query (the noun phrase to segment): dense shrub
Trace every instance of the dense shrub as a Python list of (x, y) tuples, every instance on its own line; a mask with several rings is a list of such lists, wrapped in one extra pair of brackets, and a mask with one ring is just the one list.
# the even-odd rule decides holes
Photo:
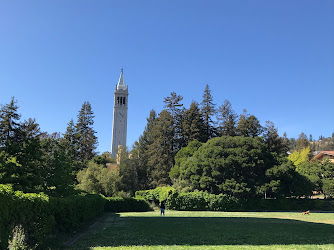
[(87, 194), (75, 195), (64, 198), (52, 198), (44, 194), (24, 193), (20, 191), (14, 191), (10, 185), (0, 185), (0, 249), (6, 249), (13, 230), (24, 232), (24, 242), (21, 244), (26, 244), (30, 247), (43, 248), (43, 243), (48, 235), (52, 234), (52, 230), (57, 231), (69, 231), (74, 229), (79, 225), (103, 212), (104, 206), (106, 200), (101, 195), (93, 195)]
[(149, 204), (148, 202), (143, 199), (139, 198), (126, 198), (112, 197), (108, 197), (110, 198), (106, 198), (106, 203), (104, 207), (105, 211), (108, 212), (142, 212), (151, 211), (152, 209)]
[(6, 249), (9, 239), (12, 234), (12, 230), (16, 227), (24, 228), (26, 243), (30, 246), (34, 246), (40, 243), (42, 243), (46, 236), (50, 234), (55, 223), (53, 215), (49, 205), (49, 196), (42, 194), (25, 194), (20, 191), (15, 191), (8, 185), (0, 185), (0, 232), (1, 230), (0, 239), (0, 249)]
[(106, 201), (104, 197), (100, 195), (94, 194), (89, 194), (83, 193), (79, 195), (74, 195), (63, 198), (50, 198), (52, 209), (56, 224), (56, 230), (68, 232), (75, 229), (81, 224), (95, 217), (103, 212)]
[(202, 210), (207, 211), (294, 211), (307, 210), (330, 211), (334, 211), (334, 200), (299, 199), (291, 198), (269, 199), (254, 198), (250, 199), (244, 199), (233, 197), (225, 194), (213, 195), (215, 194), (210, 194), (204, 191), (198, 191), (183, 193), (179, 193), (172, 188), (168, 187), (164, 187), (162, 188), (157, 188), (152, 190), (138, 191), (136, 193), (136, 197), (141, 197), (150, 202), (154, 201), (156, 204), (160, 201), (165, 200), (167, 209), (189, 211), (198, 211)]
[(167, 187), (158, 187), (154, 189), (148, 190), (136, 191), (135, 196), (137, 198), (141, 198), (151, 203), (159, 204), (159, 202), (164, 201), (166, 201), (169, 196), (176, 192), (175, 189), (169, 186), (165, 186)]

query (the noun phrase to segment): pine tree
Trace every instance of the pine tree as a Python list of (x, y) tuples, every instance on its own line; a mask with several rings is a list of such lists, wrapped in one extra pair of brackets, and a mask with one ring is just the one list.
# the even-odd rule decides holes
[(184, 144), (184, 142), (182, 136), (182, 122), (184, 110), (182, 109), (183, 105), (181, 102), (184, 98), (182, 96), (178, 95), (174, 92), (172, 92), (170, 96), (165, 98), (164, 99), (165, 106), (164, 106), (166, 109), (170, 114), (172, 118), (173, 136), (173, 150), (174, 156), (178, 151)]
[(212, 119), (213, 115), (216, 113), (215, 106), (216, 104), (213, 103), (213, 98), (211, 94), (211, 91), (208, 84), (207, 84), (204, 91), (203, 95), (203, 99), (201, 103), (201, 111), (204, 121), (205, 127), (203, 132), (207, 140), (216, 136), (216, 130), (214, 125), (214, 121)]
[(155, 110), (151, 110), (150, 115), (147, 119), (147, 124), (142, 135), (138, 138), (140, 139), (134, 143), (134, 147), (131, 153), (133, 159), (134, 159), (138, 177), (138, 189), (143, 190), (151, 188), (150, 184), (151, 180), (152, 167), (149, 163), (149, 149), (153, 142), (153, 130), (155, 123), (156, 118), (156, 114)]
[(182, 146), (184, 146), (188, 145), (191, 141), (196, 140), (200, 142), (204, 142), (206, 141), (206, 137), (203, 133), (205, 127), (203, 118), (200, 111), (198, 103), (194, 101), (192, 101), (192, 102), (189, 109), (184, 112), (184, 115), (182, 121), (182, 136), (185, 143), (186, 144)]
[(225, 100), (223, 105), (219, 106), (217, 119), (219, 123), (219, 134), (222, 135), (231, 136), (235, 136), (236, 134), (236, 125), (237, 115), (233, 110), (231, 104), (228, 100)]
[(75, 128), (76, 133), (75, 134), (75, 140), (77, 140), (78, 146), (78, 155), (81, 162), (92, 159), (96, 155), (95, 150), (97, 147), (97, 137), (95, 136), (95, 132), (93, 128), (94, 120), (93, 122), (94, 115), (90, 103), (86, 101), (83, 105), (78, 115), (78, 119)]
[(18, 110), (17, 101), (14, 100), (13, 96), (10, 102), (10, 103), (5, 105), (1, 107), (0, 112), (0, 147), (5, 147), (6, 145), (8, 146), (18, 141), (18, 136), (21, 124), (20, 123), (20, 116), (17, 111)]
[(280, 155), (287, 156), (288, 146), (288, 144), (284, 142), (286, 140), (278, 135), (278, 131), (273, 122), (269, 121), (266, 121), (266, 125), (264, 129), (264, 139), (271, 153), (272, 152), (277, 153), (277, 155)]
[(251, 115), (247, 114), (247, 110), (245, 108), (242, 115), (241, 113), (237, 126), (237, 131), (238, 135), (246, 137), (255, 137), (260, 136), (263, 131), (263, 129), (258, 119), (253, 115)]
[(167, 185), (172, 183), (169, 177), (169, 173), (174, 164), (173, 139), (173, 126), (172, 117), (168, 111), (163, 110), (155, 121), (155, 124), (153, 130), (153, 143), (149, 147), (149, 164), (152, 168), (151, 183), (152, 187), (156, 187), (162, 185)]

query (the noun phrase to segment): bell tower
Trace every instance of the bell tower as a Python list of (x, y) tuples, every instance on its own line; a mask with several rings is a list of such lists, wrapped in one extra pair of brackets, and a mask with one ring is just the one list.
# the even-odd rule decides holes
[(116, 158), (117, 153), (119, 146), (126, 148), (127, 128), (127, 121), (128, 99), (128, 86), (125, 85), (123, 75), (123, 70), (122, 68), (118, 83), (116, 86), (114, 94), (113, 120), (112, 140), (111, 149), (111, 153), (114, 158)]

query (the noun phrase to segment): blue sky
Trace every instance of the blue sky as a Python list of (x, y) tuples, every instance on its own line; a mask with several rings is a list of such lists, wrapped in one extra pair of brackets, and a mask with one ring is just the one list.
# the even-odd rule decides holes
[(143, 131), (150, 109), (160, 112), (163, 108), (163, 99), (173, 91), (184, 97), (184, 105), (188, 108), (192, 100), (201, 101), (205, 85), (209, 83), (215, 103), (219, 106), (227, 99), (231, 102), (234, 110), (239, 114), (245, 109), (259, 119), (263, 126), (267, 120), (273, 121), (282, 136), (285, 131), (289, 137), (297, 137), (302, 132), (317, 138), (321, 135), (331, 137), (334, 127), (334, 0), (315, 1), (302, 0), (264, 1), (189, 1), (105, 1), (80, 0), (64, 1), (18, 1), (0, 1), (0, 104), (8, 103), (13, 95), (18, 102), (23, 119), (35, 118), (43, 131), (63, 133), (71, 118), (75, 119), (84, 101), (91, 102), (95, 117), (95, 128), (99, 141), (98, 152), (109, 151), (111, 146), (113, 93), (122, 68), (124, 68), (124, 79), (129, 88), (128, 133), (127, 143), (130, 147)]

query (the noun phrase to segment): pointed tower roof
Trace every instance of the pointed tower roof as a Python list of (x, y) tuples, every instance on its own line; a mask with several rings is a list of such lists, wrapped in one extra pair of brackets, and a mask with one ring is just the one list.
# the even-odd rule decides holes
[(127, 88), (124, 82), (123, 71), (123, 70), (122, 68), (119, 80), (117, 86), (117, 90), (123, 90), (127, 89)]

